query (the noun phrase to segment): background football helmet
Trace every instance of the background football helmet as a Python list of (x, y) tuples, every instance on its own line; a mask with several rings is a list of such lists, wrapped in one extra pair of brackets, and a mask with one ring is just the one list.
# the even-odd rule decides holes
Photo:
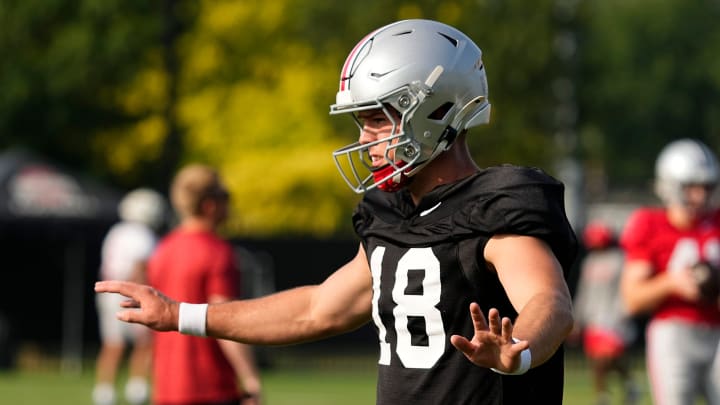
[[(370, 33), (355, 46), (347, 58), (341, 71), (340, 85), (335, 104), (330, 107), (330, 114), (355, 113), (363, 110), (382, 109), (393, 123), (393, 136), (363, 146), (357, 142), (336, 150), (333, 155), (341, 175), (355, 192), (360, 193), (378, 186), (389, 191), (397, 187), (384, 187), (392, 183), (398, 185), (452, 145), (457, 134), (468, 128), (489, 122), (490, 108), (486, 75), (482, 60), (482, 52), (472, 40), (455, 28), (435, 21), (425, 20), (404, 20), (380, 28)], [(368, 153), (369, 147), (382, 142), (391, 142), (385, 155), (391, 169), (374, 176)], [(390, 113), (389, 106), (400, 114), (399, 122)], [(393, 149), (395, 156), (393, 161), (387, 157)]]
[(703, 184), (714, 187), (717, 185), (720, 175), (720, 171), (717, 159), (713, 152), (702, 142), (691, 139), (682, 139), (672, 142), (663, 148), (658, 157), (655, 168), (655, 187), (657, 195), (666, 203), (684, 203), (685, 195), (682, 186), (690, 184)]
[(139, 188), (128, 193), (120, 202), (118, 208), (118, 213), (120, 218), (125, 221), (142, 223), (154, 229), (159, 229), (164, 223), (166, 216), (166, 206), (165, 199), (157, 192), (153, 190), (145, 188)]
[(587, 249), (603, 249), (609, 247), (615, 243), (615, 233), (608, 225), (601, 221), (595, 220), (585, 226), (582, 236), (583, 243)]

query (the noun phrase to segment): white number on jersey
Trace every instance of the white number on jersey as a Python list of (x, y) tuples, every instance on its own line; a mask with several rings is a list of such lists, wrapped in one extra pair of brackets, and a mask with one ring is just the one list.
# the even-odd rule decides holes
[[(392, 298), (395, 305), (393, 312), (395, 319), (394, 325), (397, 337), (397, 354), (404, 366), (408, 368), (431, 368), (441, 356), (445, 347), (446, 335), (440, 311), (435, 307), (440, 301), (441, 292), (440, 265), (431, 248), (410, 248), (399, 261), (395, 273), (395, 284), (392, 289)], [(373, 280), (373, 304), (372, 315), (379, 332), (378, 336), (380, 341), (380, 355), (379, 364), (390, 365), (390, 346), (386, 339), (386, 329), (379, 316), (378, 304), (381, 292), (380, 285), (381, 264), (385, 251), (385, 247), (377, 247), (372, 254), (370, 262)], [(425, 322), (428, 345), (412, 345), (412, 337), (408, 326), (410, 317), (422, 317)], [(422, 282), (422, 295), (412, 294), (406, 294), (410, 270), (422, 270), (424, 274)]]
[(676, 271), (691, 266), (700, 261), (703, 257), (707, 260), (716, 265), (720, 262), (720, 241), (716, 238), (709, 239), (702, 245), (702, 251), (697, 240), (692, 238), (681, 238), (676, 243), (667, 264), (667, 271)]

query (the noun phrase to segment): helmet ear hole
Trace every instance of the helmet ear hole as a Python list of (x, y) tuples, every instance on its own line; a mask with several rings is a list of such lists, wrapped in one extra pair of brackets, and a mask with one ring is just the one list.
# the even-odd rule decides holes
[(431, 120), (441, 121), (445, 120), (448, 114), (455, 104), (451, 102), (447, 102), (442, 105), (430, 113), (427, 118)]

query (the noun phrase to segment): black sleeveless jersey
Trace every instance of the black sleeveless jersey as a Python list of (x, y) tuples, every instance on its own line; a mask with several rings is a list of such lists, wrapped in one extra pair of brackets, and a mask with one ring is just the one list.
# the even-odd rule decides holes
[(371, 189), (358, 205), (353, 216), (354, 226), (366, 250), (373, 278), (373, 318), (378, 334), (380, 349), (377, 394), (377, 403), (382, 405), (397, 404), (561, 404), (563, 392), (563, 353), (562, 348), (547, 362), (520, 376), (503, 376), (471, 363), (449, 341), (450, 335), (457, 334), (470, 338), (474, 332), (468, 308), (472, 301), (478, 302), (485, 314), (490, 307), (497, 307), (501, 315), (515, 319), (517, 315), (495, 273), (488, 269), (483, 258), (484, 246), (493, 235), (502, 234), (528, 235), (540, 238), (549, 245), (567, 273), (573, 264), (577, 248), (576, 238), (566, 218), (563, 200), (564, 185), (538, 169), (506, 165), (485, 169), (456, 183), (439, 186), (427, 195), (415, 207), (406, 189), (393, 194)]

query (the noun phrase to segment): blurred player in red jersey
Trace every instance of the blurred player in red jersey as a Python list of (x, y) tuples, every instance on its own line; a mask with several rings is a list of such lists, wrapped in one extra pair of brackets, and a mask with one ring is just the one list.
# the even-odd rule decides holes
[[(193, 164), (184, 167), (177, 173), (171, 186), (171, 203), (180, 219), (179, 225), (162, 239), (149, 263), (148, 276), (149, 284), (189, 302), (198, 303), (219, 303), (238, 297), (239, 275), (231, 245), (216, 235), (216, 228), (226, 219), (229, 195), (215, 170), (203, 165)], [(158, 405), (247, 405), (259, 403), (260, 379), (250, 347), (235, 342), (175, 334), (156, 333), (154, 341), (154, 381), (153, 404)]]
[(646, 331), (646, 359), (654, 403), (658, 405), (692, 405), (700, 396), (710, 405), (720, 405), (720, 312), (717, 296), (704, 294), (706, 285), (698, 280), (692, 268), (701, 263), (708, 263), (716, 269), (720, 264), (720, 211), (712, 205), (712, 197), (720, 176), (717, 158), (707, 146), (697, 140), (680, 139), (665, 146), (657, 158), (655, 170), (655, 182), (656, 192), (664, 204), (663, 208), (640, 208), (630, 217), (620, 240), (626, 254), (626, 262), (621, 283), (621, 291), (628, 310), (633, 314), (649, 314), (651, 318)]
[[(360, 133), (334, 154), (338, 168), (351, 189), (364, 195), (351, 219), (360, 241), (356, 255), (319, 284), (303, 286), (253, 299), (212, 305), (179, 303), (148, 287), (124, 282), (98, 282), (96, 292), (120, 292), (133, 298), (133, 310), (121, 311), (118, 316), (126, 321), (143, 323), (159, 330), (231, 339), (246, 343), (272, 345), (299, 343), (335, 336), (374, 322), (379, 346), (377, 405), (426, 404), (524, 405), (537, 402), (549, 405), (562, 404), (564, 376), (563, 342), (573, 326), (572, 302), (565, 276), (575, 259), (577, 242), (564, 210), (564, 185), (539, 169), (510, 165), (482, 168), (473, 161), (467, 142), (469, 129), (489, 122), (490, 110), (486, 75), (480, 48), (458, 29), (436, 21), (415, 19), (395, 22), (369, 33), (352, 49), (341, 71), (339, 89), (330, 114), (344, 114), (355, 122)], [(298, 260), (296, 271), (303, 271), (304, 261)]]
[(620, 281), (624, 260), (623, 251), (618, 247), (615, 231), (602, 221), (595, 220), (586, 225), (583, 234), (583, 242), (587, 252), (582, 262), (580, 278), (574, 304), (576, 327), (576, 333), (581, 334), (584, 352), (591, 363), (597, 400), (596, 405), (608, 405), (612, 402), (609, 390), (608, 378), (611, 373), (617, 373), (624, 388), (624, 403), (628, 405), (637, 403), (640, 393), (631, 373), (626, 351), (636, 336), (636, 325), (625, 309), (620, 294)]

